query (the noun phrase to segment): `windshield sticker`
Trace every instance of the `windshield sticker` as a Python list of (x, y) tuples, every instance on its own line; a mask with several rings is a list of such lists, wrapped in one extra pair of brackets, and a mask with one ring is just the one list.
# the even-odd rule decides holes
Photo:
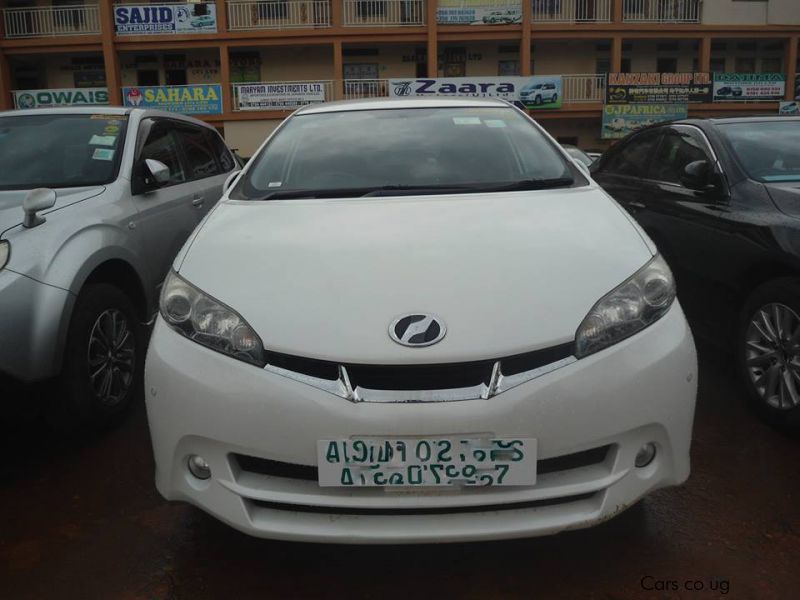
[(282, 186), (282, 182), (278, 181), (279, 182), (269, 182), (268, 184), (268, 188), (273, 188), (280, 187)]
[(121, 128), (117, 125), (113, 125), (109, 124), (104, 129), (104, 134), (109, 135), (115, 135), (119, 133), (120, 129)]
[(507, 126), (506, 125), (505, 121), (501, 120), (492, 120), (486, 119), (488, 120), (484, 120), (484, 124), (488, 127), (493, 128), (504, 128)]
[(454, 124), (459, 125), (481, 125), (482, 121), (479, 117), (453, 117)]
[(127, 120), (129, 116), (125, 115), (99, 114), (94, 114), (89, 117), (92, 119), (104, 120), (108, 120), (110, 125), (118, 125)]
[(116, 136), (112, 135), (105, 136), (97, 135), (93, 135), (89, 142), (90, 145), (103, 146), (114, 146), (116, 141)]
[(93, 160), (109, 161), (113, 160), (115, 152), (113, 149), (100, 148), (96, 148), (92, 156)]

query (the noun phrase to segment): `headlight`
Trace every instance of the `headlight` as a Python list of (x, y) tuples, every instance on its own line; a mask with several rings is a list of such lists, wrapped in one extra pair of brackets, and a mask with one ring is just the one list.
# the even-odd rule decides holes
[(229, 307), (209, 296), (186, 281), (171, 270), (164, 284), (160, 300), (160, 313), (165, 320), (175, 331), (200, 344), (243, 361), (263, 367), (266, 363), (263, 346), (259, 337), (244, 319)]
[(0, 271), (6, 266), (10, 255), (10, 243), (7, 241), (0, 241)]
[(675, 286), (672, 274), (664, 259), (660, 255), (655, 257), (631, 277), (598, 301), (584, 319), (576, 333), (576, 357), (581, 358), (610, 346), (640, 331), (659, 319), (667, 312), (675, 298)]

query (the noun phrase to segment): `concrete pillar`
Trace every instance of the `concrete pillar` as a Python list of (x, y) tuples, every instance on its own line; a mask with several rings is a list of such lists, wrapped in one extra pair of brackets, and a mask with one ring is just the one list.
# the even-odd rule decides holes
[(437, 0), (427, 0), (426, 6), (427, 48), (427, 73), (428, 77), (437, 77), (438, 73), (438, 33), (437, 12), (438, 4)]
[(335, 99), (344, 99), (343, 70), (343, 58), (342, 43), (339, 39), (333, 42), (333, 54), (334, 76), (334, 93)]
[(224, 33), (228, 31), (228, 20), (227, 7), (226, 0), (215, 0), (216, 9), (217, 25), (217, 29), (218, 33)]
[(795, 36), (787, 39), (786, 60), (785, 70), (787, 75), (786, 92), (785, 100), (794, 100), (796, 96), (797, 80), (798, 47), (800, 43), (800, 37)]
[(532, 22), (532, 4), (531, 0), (522, 0), (522, 38), (520, 48), (520, 75), (524, 76), (528, 76), (532, 74), (531, 69), (531, 50), (532, 34), (531, 30)]
[(711, 52), (712, 40), (710, 36), (705, 36), (699, 40), (698, 72), (710, 73), (711, 68)]
[(113, 12), (113, 0), (99, 0), (99, 7), (101, 31), (101, 40), (105, 67), (106, 83), (108, 88), (110, 105), (122, 105), (121, 82), (119, 59), (115, 46), (115, 26)]
[(0, 110), (8, 110), (14, 108), (11, 96), (12, 86), (11, 87), (10, 67), (6, 56), (0, 48)]
[(621, 72), (622, 66), (622, 49), (623, 41), (621, 36), (615, 35), (611, 41), (611, 50), (610, 71), (616, 73)]
[(232, 105), (233, 91), (231, 86), (230, 73), (230, 65), (229, 48), (226, 43), (219, 46), (220, 70), (220, 83), (222, 90), (222, 105), (224, 114), (228, 114), (232, 112)]

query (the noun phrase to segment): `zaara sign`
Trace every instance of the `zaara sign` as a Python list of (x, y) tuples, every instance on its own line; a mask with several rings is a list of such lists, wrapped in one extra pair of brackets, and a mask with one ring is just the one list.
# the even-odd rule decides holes
[(560, 76), (526, 77), (511, 76), (492, 78), (473, 78), (401, 79), (389, 79), (389, 95), (393, 97), (418, 97), (441, 96), (479, 97), (495, 97), (504, 99), (526, 108), (557, 108), (561, 106), (562, 98), (562, 80)]
[(193, 3), (179, 4), (118, 5), (114, 9), (115, 27), (117, 35), (140, 35), (186, 33), (209, 33), (217, 31), (216, 6), (212, 3), (201, 4)]
[(67, 106), (84, 105), (107, 105), (109, 101), (107, 88), (66, 88), (61, 89), (20, 90), (14, 92), (15, 109), (23, 109)]
[(122, 90), (125, 106), (151, 108), (186, 114), (222, 114), (222, 92), (220, 84), (203, 84), (200, 85), (136, 87), (126, 87)]

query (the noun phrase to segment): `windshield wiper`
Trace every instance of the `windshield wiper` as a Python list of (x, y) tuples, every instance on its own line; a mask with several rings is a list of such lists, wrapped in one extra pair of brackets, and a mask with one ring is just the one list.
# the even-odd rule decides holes
[(506, 184), (502, 184), (495, 186), (488, 186), (480, 190), (485, 192), (538, 190), (572, 186), (575, 182), (574, 178), (570, 177), (559, 177), (557, 178), (525, 179)]
[(462, 193), (473, 190), (475, 186), (468, 186), (455, 184), (441, 185), (406, 185), (399, 184), (395, 185), (389, 185), (373, 188), (360, 197), (371, 197), (387, 195), (403, 195), (407, 194), (416, 195), (423, 195), (427, 193), (445, 194), (450, 192), (455, 193)]

